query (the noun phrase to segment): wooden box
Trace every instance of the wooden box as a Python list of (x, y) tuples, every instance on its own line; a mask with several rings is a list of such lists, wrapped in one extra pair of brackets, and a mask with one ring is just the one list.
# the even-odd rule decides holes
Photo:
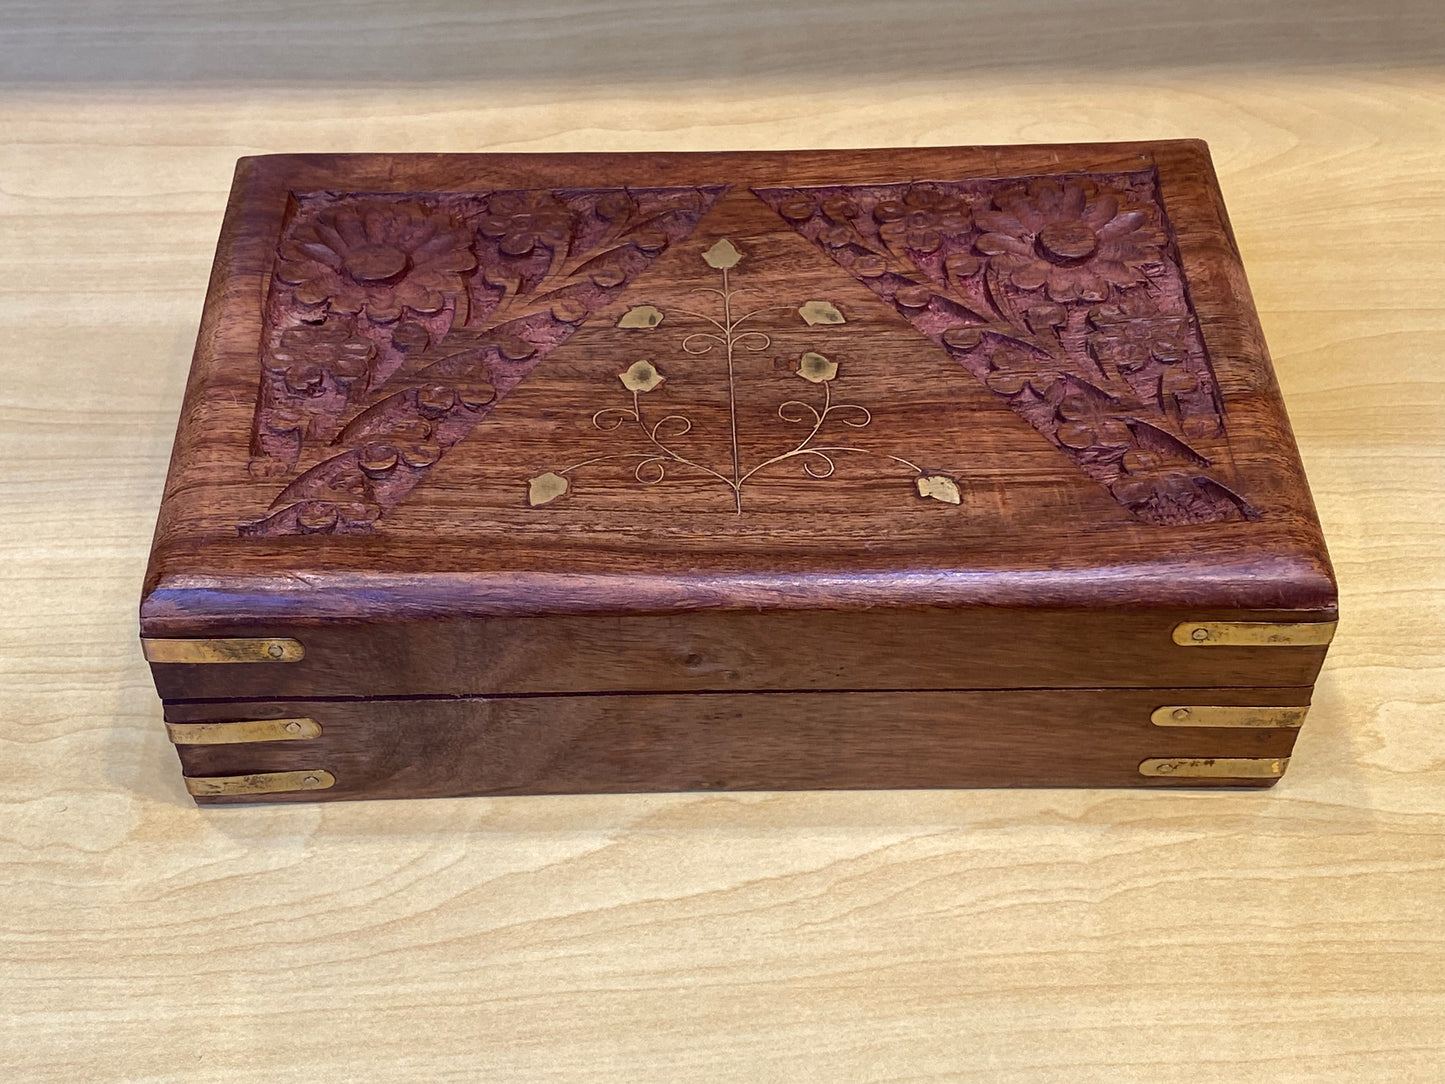
[(707, 154), (275, 156), (241, 160), (224, 223), (141, 604), (141, 634), (191, 794), (206, 803), (414, 796), (755, 788), (1270, 785), (1283, 773), (1335, 624), (1337, 588), (1205, 145), (1176, 142), (876, 151)]

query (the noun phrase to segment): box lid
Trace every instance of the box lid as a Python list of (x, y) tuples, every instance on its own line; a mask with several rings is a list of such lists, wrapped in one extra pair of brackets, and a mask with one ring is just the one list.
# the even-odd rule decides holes
[[(724, 154), (266, 156), (241, 160), (225, 219), (146, 581), (140, 621), (159, 688), (166, 697), (391, 695), (628, 690), (1309, 684), (1320, 664), (1337, 597), (1324, 544), (1205, 146), (1197, 141), (1062, 146)], [(1205, 631), (1210, 622), (1314, 626), (1300, 631)], [(197, 648), (188, 639), (252, 642)]]

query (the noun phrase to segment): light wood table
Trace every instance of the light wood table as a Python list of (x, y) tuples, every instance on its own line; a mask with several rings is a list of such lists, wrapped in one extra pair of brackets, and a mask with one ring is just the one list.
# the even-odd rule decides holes
[[(1229, 4), (1165, 21), (1167, 4), (743, 4), (458, 6), (357, 4), (349, 19), (324, 6), (146, 2), (123, 5), (4, 4), (0, 117), (0, 876), (0, 1078), (8, 1082), (877, 1081), (1437, 1081), (1445, 1078), (1445, 83), (1437, 5), (1320, 3)], [(185, 796), (136, 639), (134, 608), (233, 158), (274, 150), (733, 149), (1178, 137), (1210, 139), (1343, 586), (1343, 621), (1288, 777), (1268, 793), (1014, 792), (645, 796), (443, 801), (197, 811)]]

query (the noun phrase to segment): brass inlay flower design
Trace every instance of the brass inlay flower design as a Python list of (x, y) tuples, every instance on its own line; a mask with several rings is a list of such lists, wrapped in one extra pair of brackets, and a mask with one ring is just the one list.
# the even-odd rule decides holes
[[(766, 351), (773, 341), (767, 333), (744, 326), (764, 312), (794, 309), (805, 325), (829, 327), (847, 323), (844, 313), (831, 302), (814, 298), (799, 305), (764, 306), (736, 314), (733, 300), (738, 296), (728, 273), (746, 257), (729, 239), (721, 239), (702, 254), (703, 261), (720, 273), (721, 287), (699, 287), (697, 292), (715, 295), (721, 310), (715, 315), (678, 308), (671, 310), (681, 318), (704, 322), (709, 328), (686, 333), (677, 346), (684, 355), (699, 356), (719, 351), (726, 361), (731, 453), (730, 469), (716, 469), (685, 454), (676, 443), (694, 429), (693, 419), (683, 413), (649, 414), (642, 399), (670, 379), (662, 367), (651, 359), (638, 359), (617, 377), (632, 399), (631, 406), (602, 408), (591, 417), (594, 428), (607, 433), (633, 432), (642, 439), (638, 450), (592, 456), (565, 467), (549, 470), (528, 479), (528, 502), (533, 508), (551, 504), (572, 492), (572, 476), (576, 471), (604, 462), (631, 462), (634, 479), (644, 485), (657, 486), (667, 478), (669, 467), (687, 470), (731, 491), (736, 514), (743, 512), (743, 492), (748, 483), (770, 468), (797, 460), (807, 478), (825, 479), (836, 473), (836, 456), (846, 454), (871, 455), (909, 470), (917, 497), (957, 506), (962, 502), (962, 486), (950, 473), (930, 470), (900, 456), (856, 445), (816, 443), (831, 421), (853, 429), (867, 428), (873, 417), (862, 404), (834, 401), (832, 386), (840, 375), (840, 364), (819, 350), (808, 350), (796, 361), (795, 376), (822, 389), (821, 403), (789, 398), (777, 407), (777, 417), (790, 424), (807, 427), (807, 434), (790, 448), (746, 466), (737, 431), (738, 402), (737, 369), (742, 354)], [(669, 315), (651, 304), (629, 308), (618, 321), (617, 327), (651, 332)]]

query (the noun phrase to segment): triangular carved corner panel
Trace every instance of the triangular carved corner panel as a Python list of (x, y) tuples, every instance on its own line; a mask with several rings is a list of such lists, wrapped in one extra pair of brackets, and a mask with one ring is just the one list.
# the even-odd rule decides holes
[(726, 189), (709, 187), (355, 195), (327, 191), (297, 195), (279, 245), (265, 310), (259, 392), (252, 438), (250, 473), (283, 483), (267, 510), (239, 530), (248, 536), (365, 532), (408, 495), (438, 460), (472, 431), (545, 356), (617, 296), (661, 253), (686, 238)]
[(1037, 178), (753, 189), (789, 225), (885, 300), (1139, 517), (1153, 523), (1200, 523), (1255, 518), (1256, 512), (1226, 481), (1227, 450), (1223, 401), (1200, 334), (1153, 171)]

